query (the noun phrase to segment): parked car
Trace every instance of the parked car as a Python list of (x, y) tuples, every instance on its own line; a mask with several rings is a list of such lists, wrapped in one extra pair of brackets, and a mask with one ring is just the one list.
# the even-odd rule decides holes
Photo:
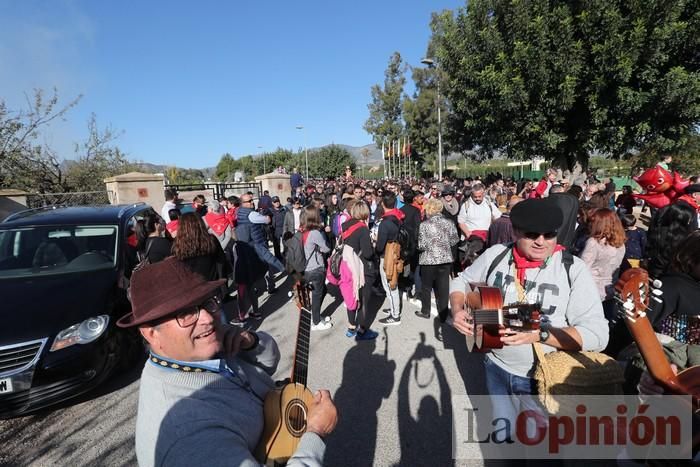
[(106, 206), (52, 207), (29, 210), (13, 214), (0, 224), (0, 379), (0, 419), (51, 405), (84, 393), (106, 379), (121, 363), (133, 361), (144, 352), (137, 334), (117, 328), (116, 320), (131, 309), (125, 294), (131, 271), (136, 263), (136, 254), (133, 227), (138, 219), (152, 208), (141, 203), (136, 205)]

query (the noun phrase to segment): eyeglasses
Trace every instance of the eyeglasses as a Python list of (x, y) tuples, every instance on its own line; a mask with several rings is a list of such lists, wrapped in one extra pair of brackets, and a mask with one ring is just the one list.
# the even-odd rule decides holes
[(528, 232), (523, 234), (525, 238), (527, 238), (531, 240), (537, 240), (541, 235), (543, 236), (545, 240), (550, 240), (557, 237), (557, 233), (556, 231), (552, 231), (552, 232), (543, 233), (533, 232)]
[(177, 313), (175, 317), (178, 324), (181, 328), (186, 328), (195, 325), (199, 318), (200, 310), (204, 309), (211, 315), (216, 315), (221, 309), (221, 300), (217, 297), (213, 297), (198, 305), (190, 307)]

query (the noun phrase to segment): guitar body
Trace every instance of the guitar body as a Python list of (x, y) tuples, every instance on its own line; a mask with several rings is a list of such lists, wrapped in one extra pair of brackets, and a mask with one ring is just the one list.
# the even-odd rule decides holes
[(258, 461), (268, 466), (284, 465), (297, 449), (301, 438), (306, 431), (309, 410), (314, 402), (313, 394), (307, 387), (311, 318), (310, 306), (311, 302), (310, 295), (311, 287), (306, 283), (299, 281), (294, 285), (294, 294), (299, 312), (299, 318), (295, 351), (291, 378), (288, 383), (269, 392), (264, 401), (264, 429), (256, 449), (255, 455)]
[(534, 331), (539, 329), (540, 314), (538, 305), (516, 305), (504, 307), (502, 295), (499, 288), (479, 285), (476, 291), (468, 293), (466, 299), (467, 308), (471, 311), (474, 327), (474, 336), (466, 336), (467, 347), (470, 352), (485, 352), (489, 350), (504, 348), (500, 333), (502, 329), (508, 328), (519, 331)]
[[(499, 332), (504, 326), (496, 323), (485, 323), (475, 319), (474, 324), (474, 336), (466, 336), (467, 347), (470, 352), (486, 352), (491, 349), (503, 348)], [(502, 295), (500, 289), (496, 287), (484, 286), (477, 286), (477, 291), (469, 294), (467, 298), (467, 304), (470, 309), (484, 311), (490, 313), (496, 316), (498, 311), (503, 305)]]
[(308, 410), (313, 403), (313, 395), (309, 389), (299, 383), (291, 383), (269, 392), (264, 403), (265, 424), (263, 433), (259, 442), (256, 458), (266, 465), (272, 466), (277, 465), (284, 465), (297, 449), (301, 436), (305, 433)]

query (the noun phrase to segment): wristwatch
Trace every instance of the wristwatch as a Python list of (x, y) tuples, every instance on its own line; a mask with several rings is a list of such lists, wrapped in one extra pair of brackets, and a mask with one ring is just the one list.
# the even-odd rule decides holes
[(539, 331), (539, 343), (543, 343), (549, 338), (550, 334), (549, 329), (550, 329), (548, 325), (541, 324)]

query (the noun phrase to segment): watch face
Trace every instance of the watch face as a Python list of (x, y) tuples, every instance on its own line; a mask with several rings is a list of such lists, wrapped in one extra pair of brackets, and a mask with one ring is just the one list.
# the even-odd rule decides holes
[(542, 342), (546, 341), (547, 340), (549, 336), (549, 332), (545, 330), (541, 330), (539, 334), (540, 340)]

